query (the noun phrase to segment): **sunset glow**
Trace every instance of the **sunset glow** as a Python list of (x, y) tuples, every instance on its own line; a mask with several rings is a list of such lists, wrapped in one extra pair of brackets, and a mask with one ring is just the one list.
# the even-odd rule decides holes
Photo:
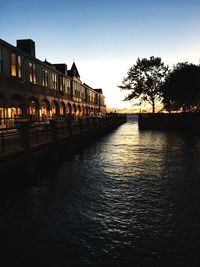
[(156, 56), (161, 57), (165, 64), (171, 66), (179, 62), (183, 62), (187, 61), (195, 64), (199, 64), (200, 52), (200, 36), (199, 32), (200, 16), (200, 2), (196, 0), (187, 1), (183, 0), (168, 1), (165, 3), (157, 0), (151, 1), (133, 1), (127, 0), (123, 1), (104, 1), (94, 2), (90, 0), (84, 1), (59, 1), (59, 5), (55, 5), (53, 1), (39, 1), (37, 0), (33, 3), (29, 1), (16, 1), (13, 0), (2, 3), (0, 13), (0, 38), (14, 45), (16, 39), (30, 38), (34, 40), (38, 45), (36, 53), (36, 57), (42, 60), (46, 59), (52, 63), (66, 63), (69, 67), (75, 61), (79, 69), (81, 79), (97, 88), (102, 88), (103, 92), (106, 97), (106, 103), (108, 108), (133, 110), (138, 108), (131, 103), (123, 102), (124, 94), (117, 86), (120, 85), (129, 68), (136, 62), (137, 58)]

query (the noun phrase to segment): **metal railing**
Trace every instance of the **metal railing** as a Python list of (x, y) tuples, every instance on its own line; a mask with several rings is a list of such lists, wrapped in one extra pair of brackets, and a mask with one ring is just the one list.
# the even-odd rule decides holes
[[(28, 145), (31, 147), (46, 143), (51, 142), (56, 138), (56, 140), (61, 140), (65, 138), (69, 138), (72, 136), (83, 134), (85, 133), (104, 126), (116, 121), (116, 118), (110, 117), (103, 118), (95, 117), (85, 117), (73, 119), (70, 118), (66, 119), (62, 119), (52, 120), (44, 122), (32, 122), (28, 120), (22, 119), (15, 122), (15, 127), (11, 128), (0, 128), (0, 155), (9, 152), (15, 151), (19, 151), (24, 149), (24, 138), (27, 138)], [(27, 128), (27, 133), (25, 136), (24, 132)], [(23, 127), (26, 123), (26, 129)]]

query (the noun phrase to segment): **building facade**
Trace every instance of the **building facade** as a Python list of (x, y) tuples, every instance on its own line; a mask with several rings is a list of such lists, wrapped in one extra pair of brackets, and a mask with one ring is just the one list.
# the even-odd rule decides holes
[(53, 118), (58, 118), (86, 116), (105, 116), (106, 112), (105, 98), (101, 89), (95, 89), (82, 82), (76, 65), (73, 63), (69, 71), (65, 63), (57, 64), (52, 64), (47, 61), (41, 61), (35, 57), (35, 43), (32, 39), (17, 40), (16, 47), (0, 39), (0, 123), (1, 127), (13, 123), (17, 119), (24, 118), (28, 118), (33, 121), (44, 121)]

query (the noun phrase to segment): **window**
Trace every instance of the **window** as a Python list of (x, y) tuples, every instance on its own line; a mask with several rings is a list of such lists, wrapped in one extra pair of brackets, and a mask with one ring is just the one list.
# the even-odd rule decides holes
[(48, 87), (48, 71), (44, 69), (42, 71), (42, 86), (47, 87)]
[(65, 77), (62, 78), (63, 88), (63, 92), (67, 91), (66, 90), (66, 81)]
[(31, 82), (32, 84), (33, 80), (33, 64), (31, 63), (29, 63), (29, 82)]
[(17, 66), (16, 55), (12, 53), (11, 54), (11, 76), (15, 76), (16, 78), (17, 72)]
[(75, 90), (75, 96), (80, 98), (80, 91), (79, 90)]
[(33, 83), (36, 84), (37, 82), (37, 72), (36, 65), (33, 64), (33, 69), (32, 67), (33, 73)]
[(65, 79), (61, 76), (60, 78), (59, 76), (60, 84), (60, 91), (63, 91), (63, 79)]
[(52, 78), (52, 88), (55, 89), (54, 86), (55, 88), (55, 74), (53, 72), (51, 76)]
[(66, 82), (67, 94), (69, 94), (70, 96), (71, 92), (71, 81), (67, 79), (66, 78)]
[(11, 53), (10, 59), (11, 65), (10, 63), (11, 71), (11, 76), (15, 77), (22, 78), (22, 57), (18, 55), (14, 54), (16, 53)]
[(57, 75), (54, 73), (52, 73), (52, 79), (53, 89), (55, 89), (56, 91), (57, 87)]
[(85, 95), (83, 89), (81, 92), (81, 98), (84, 99), (85, 99)]
[(29, 65), (29, 82), (36, 84), (37, 82), (37, 70), (36, 65), (30, 62)]
[(42, 86), (45, 86), (45, 71), (46, 70), (42, 69)]
[(57, 75), (55, 73), (55, 89), (57, 89)]
[(45, 87), (48, 87), (48, 72), (49, 71), (45, 70)]
[(18, 56), (18, 62), (17, 60), (18, 66), (18, 77), (21, 78), (22, 76), (22, 61), (21, 56)]
[(0, 47), (0, 72), (1, 74), (3, 70), (2, 69), (2, 64), (3, 66), (2, 62), (3, 64), (2, 59), (2, 49)]
[(64, 85), (64, 91), (66, 91), (68, 95), (69, 93), (70, 95), (70, 80), (67, 79), (67, 78), (63, 78), (65, 79), (64, 83), (65, 87)]

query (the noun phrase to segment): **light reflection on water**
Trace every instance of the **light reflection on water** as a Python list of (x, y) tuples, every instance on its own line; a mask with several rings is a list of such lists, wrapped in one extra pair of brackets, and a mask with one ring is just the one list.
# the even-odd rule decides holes
[[(0, 259), (0, 265), (15, 266), (144, 266), (200, 266), (200, 216), (199, 212), (200, 206), (200, 137), (168, 132), (138, 131), (137, 121), (135, 117), (128, 120), (128, 122), (89, 147), (70, 161), (62, 163), (60, 167), (41, 177), (39, 183), (14, 199), (9, 199), (2, 201), (0, 208), (1, 215), (0, 228), (2, 251)], [(11, 261), (17, 264), (11, 265)]]

